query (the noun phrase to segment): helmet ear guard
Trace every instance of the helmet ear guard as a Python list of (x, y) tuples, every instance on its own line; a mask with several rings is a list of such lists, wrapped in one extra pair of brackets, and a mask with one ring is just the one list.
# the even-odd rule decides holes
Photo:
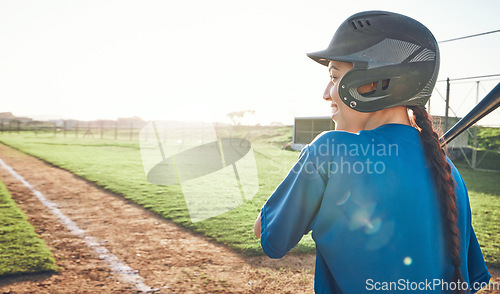
[[(353, 109), (362, 112), (372, 112), (391, 107), (409, 105), (425, 105), (429, 98), (435, 83), (435, 78), (431, 85), (426, 86), (431, 90), (426, 92), (421, 90), (426, 85), (422, 85), (418, 76), (422, 74), (432, 76), (432, 70), (428, 65), (422, 64), (407, 66), (401, 64), (397, 66), (390, 66), (368, 69), (358, 69), (355, 67), (344, 75), (339, 82), (339, 95), (344, 103)], [(357, 90), (362, 86), (376, 81), (377, 86), (374, 91), (367, 93), (361, 93)], [(385, 87), (384, 80), (388, 80)]]

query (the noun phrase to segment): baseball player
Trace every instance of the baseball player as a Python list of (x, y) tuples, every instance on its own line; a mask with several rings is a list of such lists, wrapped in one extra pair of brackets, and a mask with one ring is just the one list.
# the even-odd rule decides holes
[(316, 247), (315, 293), (461, 293), (476, 292), (490, 280), (490, 276), (472, 226), (467, 189), (458, 171), (445, 154), (425, 106), (435, 85), (438, 74), (440, 57), (437, 43), (431, 32), (418, 21), (403, 15), (382, 11), (368, 11), (355, 14), (343, 22), (334, 35), (327, 49), (307, 55), (315, 61), (328, 67), (330, 79), (322, 98), (330, 104), (337, 130), (322, 133), (301, 151), (298, 161), (263, 206), (255, 224), (255, 235), (260, 238), (263, 250), (270, 258), (281, 258), (300, 241), (303, 235), (311, 231)]

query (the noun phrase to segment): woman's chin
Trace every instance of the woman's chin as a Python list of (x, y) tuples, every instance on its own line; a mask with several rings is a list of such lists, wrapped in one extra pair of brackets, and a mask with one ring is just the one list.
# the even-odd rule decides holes
[(334, 121), (336, 116), (337, 118), (340, 112), (340, 110), (336, 107), (335, 107), (331, 109), (331, 116)]

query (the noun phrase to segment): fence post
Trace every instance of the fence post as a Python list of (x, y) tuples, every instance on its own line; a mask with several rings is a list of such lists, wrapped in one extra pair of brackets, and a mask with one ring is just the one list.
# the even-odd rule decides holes
[(76, 121), (76, 125), (75, 138), (79, 137), (78, 136), (79, 128), (79, 121)]
[(100, 124), (100, 130), (101, 128), (100, 133), (100, 138), (103, 139), (103, 121), (101, 121)]
[(450, 80), (451, 79), (447, 78), (447, 83), (446, 98), (445, 115), (445, 127), (444, 132), (447, 132), (449, 124), (448, 126), (449, 109), (450, 91)]
[(130, 127), (130, 140), (132, 140), (133, 134), (133, 122), (131, 122)]
[(63, 121), (63, 125), (64, 131), (63, 129), (64, 138), (66, 138), (67, 126), (67, 121), (65, 120)]
[(115, 128), (114, 139), (117, 140), (118, 128), (118, 121), (115, 121)]
[[(477, 144), (477, 134), (478, 128), (476, 124), (473, 129), (474, 130), (473, 137), (472, 161), (472, 168), (475, 169), (477, 168)], [(479, 81), (477, 81), (476, 96), (476, 104), (478, 103), (479, 97)]]

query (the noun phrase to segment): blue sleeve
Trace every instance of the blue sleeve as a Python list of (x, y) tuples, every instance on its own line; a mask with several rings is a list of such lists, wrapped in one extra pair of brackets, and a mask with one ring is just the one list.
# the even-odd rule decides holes
[(292, 169), (263, 206), (261, 212), (261, 244), (264, 251), (270, 258), (281, 258), (298, 243), (304, 234), (311, 230), (315, 216), (320, 206), (324, 191), (326, 187), (326, 183), (319, 173), (311, 157), (312, 157), (307, 146), (302, 150), (298, 161)]
[(478, 242), (474, 231), (471, 226), (471, 234), (469, 246), (468, 257), (468, 265), (467, 263), (469, 274), (469, 282), (472, 288), (472, 292), (474, 293), (480, 290), (480, 283), (488, 283), (491, 277), (487, 268)]

